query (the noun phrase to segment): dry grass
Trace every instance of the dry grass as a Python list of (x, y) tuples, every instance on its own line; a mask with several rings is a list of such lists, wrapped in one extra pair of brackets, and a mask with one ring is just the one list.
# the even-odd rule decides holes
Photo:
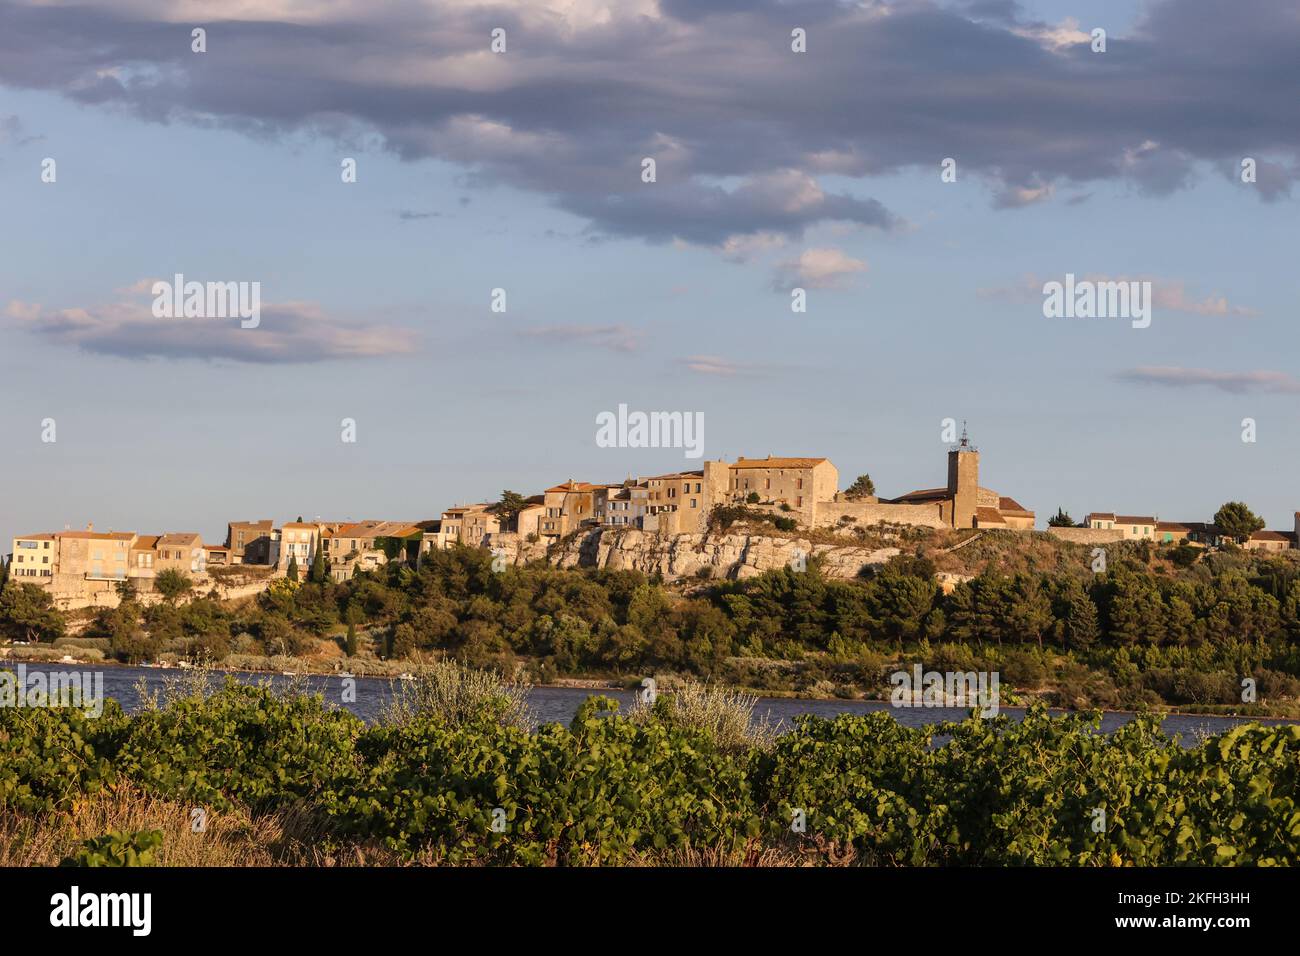
[(500, 724), (530, 730), (536, 723), (527, 702), (527, 687), (508, 682), (493, 671), (473, 669), (450, 659), (417, 665), (414, 669), (414, 680), (403, 682), (381, 713), (381, 722), (402, 723), (415, 717), (432, 717), (451, 726), (459, 726), (487, 717)]
[(687, 680), (667, 691), (663, 691), (655, 705), (638, 702), (628, 711), (628, 717), (635, 722), (644, 722), (653, 719), (665, 719), (677, 726), (696, 728), (705, 732), (724, 750), (742, 750), (753, 746), (768, 747), (777, 735), (774, 727), (768, 720), (754, 721), (753, 714), (758, 698), (730, 688)]
[[(61, 860), (76, 853), (83, 841), (114, 831), (161, 830), (164, 842), (154, 855), (158, 867), (375, 866), (440, 866), (429, 849), (407, 858), (376, 843), (340, 842), (329, 840), (307, 813), (291, 809), (253, 817), (241, 811), (208, 814), (204, 833), (191, 832), (191, 806), (153, 797), (136, 790), (123, 789), (99, 794), (80, 801), (71, 811), (34, 816), (0, 813), (0, 867), (57, 866)], [(636, 867), (773, 867), (854, 865), (857, 861), (853, 851), (812, 844), (804, 848), (764, 845), (753, 841), (740, 849), (698, 848), (655, 850), (633, 854), (624, 865)]]

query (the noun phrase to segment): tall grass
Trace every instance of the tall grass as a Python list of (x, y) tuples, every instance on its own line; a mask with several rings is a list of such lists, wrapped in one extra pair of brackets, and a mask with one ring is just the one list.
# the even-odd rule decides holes
[(531, 731), (536, 722), (526, 699), (527, 687), (507, 681), (496, 672), (471, 668), (453, 660), (442, 660), (421, 665), (414, 672), (414, 680), (401, 682), (395, 689), (392, 700), (383, 707), (380, 714), (380, 722), (395, 724), (417, 719), (433, 719), (451, 726), (463, 726), (486, 721)]
[(668, 691), (662, 692), (653, 704), (637, 701), (628, 712), (629, 719), (641, 723), (658, 719), (674, 726), (694, 728), (703, 731), (723, 750), (742, 750), (753, 746), (770, 747), (776, 736), (776, 729), (769, 719), (755, 720), (754, 711), (758, 698), (733, 689), (692, 681), (685, 681)]

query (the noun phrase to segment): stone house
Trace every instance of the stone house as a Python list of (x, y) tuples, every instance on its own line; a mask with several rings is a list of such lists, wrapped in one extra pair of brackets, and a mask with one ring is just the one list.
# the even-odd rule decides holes
[(271, 518), (258, 521), (229, 523), (225, 546), (229, 551), (229, 564), (240, 564), (269, 565), (274, 563), (272, 552), (272, 540), (274, 532), (274, 526)]
[(180, 533), (165, 533), (158, 538), (156, 545), (157, 558), (155, 564), (157, 572), (170, 569), (178, 571), (188, 576), (206, 573), (207, 554), (200, 535), (196, 532), (182, 532)]

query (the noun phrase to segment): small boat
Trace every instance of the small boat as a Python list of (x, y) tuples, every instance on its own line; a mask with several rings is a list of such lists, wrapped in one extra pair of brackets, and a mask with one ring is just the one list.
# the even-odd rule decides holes
[(403, 672), (405, 673), (400, 674), (398, 678), (400, 680), (407, 681), (411, 681), (415, 680), (414, 675), (408, 672)]
[(341, 671), (343, 672), (338, 672), (335, 676), (342, 678), (351, 678), (355, 677), (355, 674), (345, 671)]

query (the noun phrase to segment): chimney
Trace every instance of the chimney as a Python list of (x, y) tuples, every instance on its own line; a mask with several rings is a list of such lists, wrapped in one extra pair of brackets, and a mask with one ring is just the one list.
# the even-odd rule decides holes
[(88, 522), (86, 531), (87, 530), (89, 532), (93, 532), (94, 529), (93, 522)]

